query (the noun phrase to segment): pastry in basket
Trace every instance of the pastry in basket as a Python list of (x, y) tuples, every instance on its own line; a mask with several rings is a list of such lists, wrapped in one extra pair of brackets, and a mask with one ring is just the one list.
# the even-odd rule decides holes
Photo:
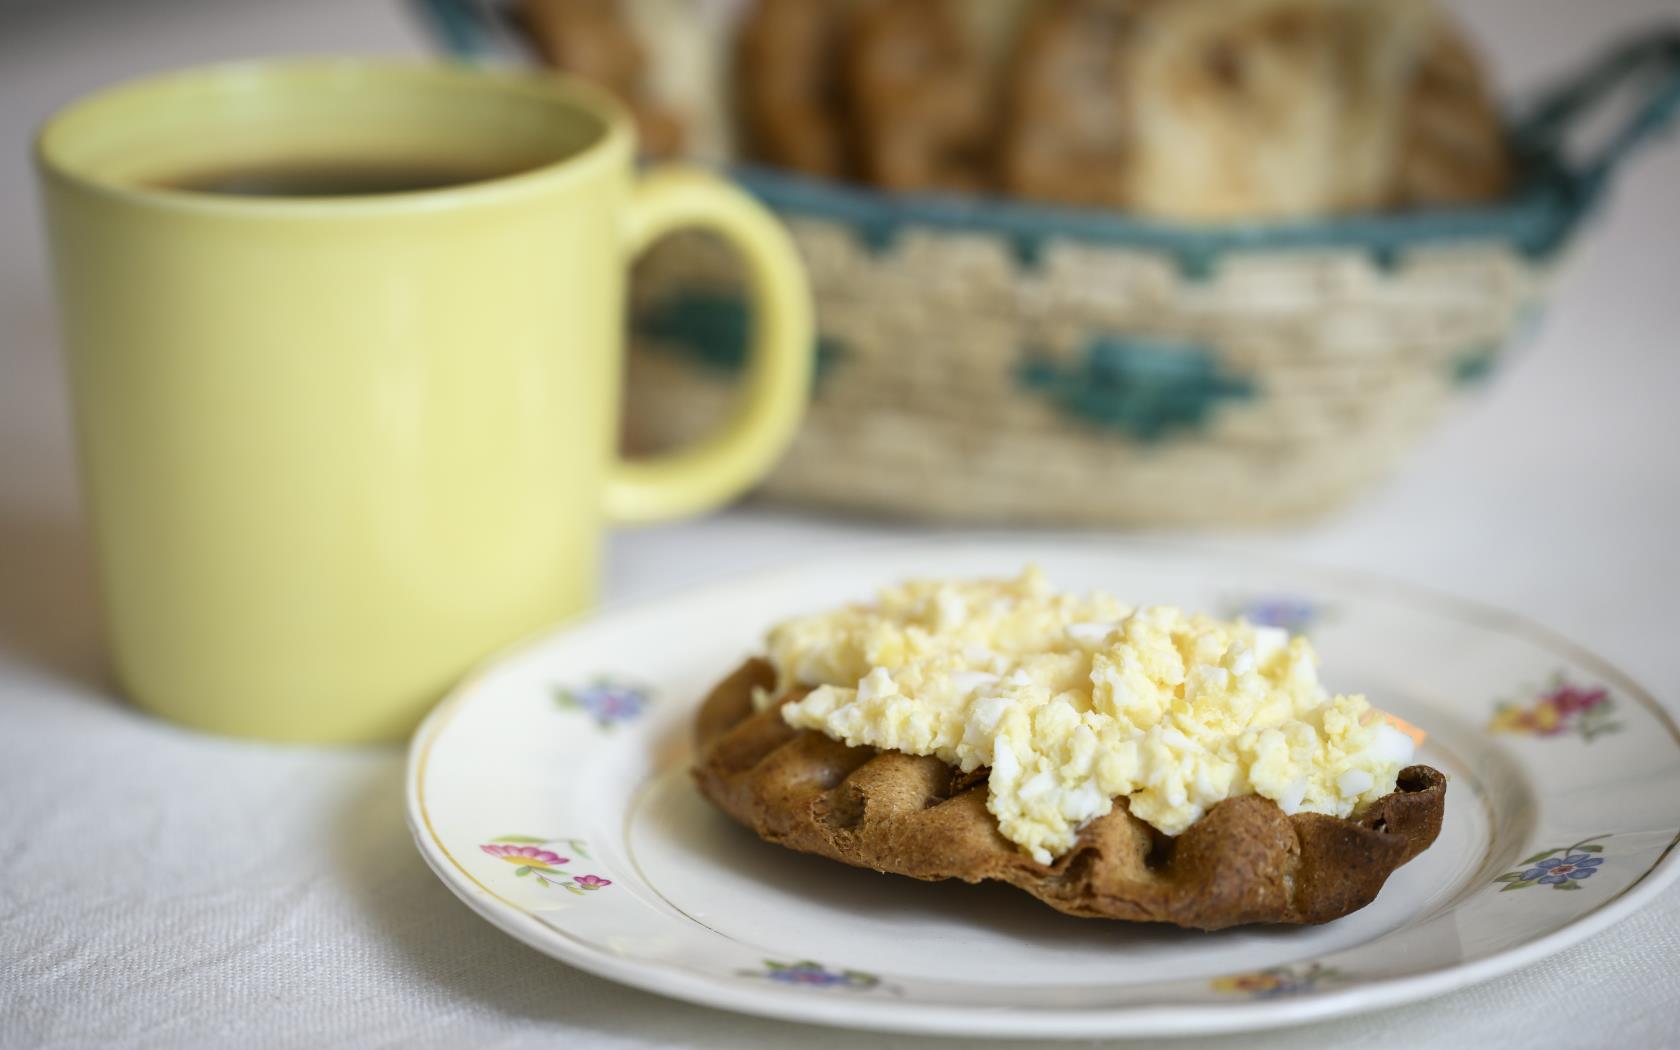
[(1444, 13), (1426, 0), (1041, 0), (1022, 31), (1009, 83), (1003, 185), (1016, 195), (1070, 204), (1104, 204), (1175, 219), (1208, 220), (1310, 216), (1491, 199), (1505, 190), (1509, 176), (1503, 130), (1473, 54)]
[(752, 149), (761, 160), (811, 174), (859, 178), (888, 189), (984, 189), (990, 182), (985, 151), (989, 80), (975, 40), (955, 0), (757, 0), (742, 19), (737, 46), (741, 108)]
[(1131, 139), (1131, 116), (1124, 95), (1126, 82), (1122, 51), (1133, 30), (1132, 5), (1103, 0), (1042, 0), (1030, 7), (1018, 30), (1006, 77), (1008, 87), (998, 168), (1000, 187), (1014, 195), (1066, 204), (1121, 207), (1126, 203), (1124, 178)]
[[(1435, 0), (930, 0), (745, 0), (735, 24), (735, 108), (750, 159), (819, 176), (859, 180), (887, 190), (999, 191), (1031, 200), (1122, 209), (1178, 220), (1211, 221), (1318, 216), (1495, 199), (1509, 187), (1511, 162), (1497, 109), (1470, 46)], [(696, 0), (663, 0), (657, 11), (629, 0), (520, 0), (531, 37), (550, 64), (607, 86), (631, 105), (647, 153), (668, 154), (684, 147), (693, 106), (709, 114), (708, 149), (734, 139), (722, 98), (674, 104), (671, 84), (694, 83), (689, 95), (718, 95), (713, 79), (668, 66), (717, 66), (724, 33), (701, 32)]]
[(891, 190), (939, 189), (977, 191), (988, 187), (988, 85), (985, 68), (953, 0), (865, 0), (856, 6), (847, 24), (844, 72), (845, 99), (861, 174), (870, 183)]
[(1166, 607), (1129, 608), (1108, 595), (1057, 593), (1031, 569), (1014, 580), (910, 582), (884, 591), (877, 602), (787, 621), (770, 631), (767, 658), (751, 660), (714, 689), (698, 715), (697, 785), (713, 803), (769, 841), (857, 866), (929, 880), (1004, 881), (1069, 914), (1215, 929), (1247, 923), (1321, 924), (1370, 904), (1392, 872), (1432, 844), (1440, 827), (1447, 781), (1440, 772), (1411, 762), (1414, 738), (1358, 696), (1330, 696), (1319, 683), (1310, 643), (1274, 628), (1224, 622)]
[(522, 0), (520, 14), (531, 40), (547, 64), (610, 91), (630, 108), (637, 125), (638, 145), (649, 156), (668, 156), (683, 150), (685, 129), (679, 119), (653, 99), (648, 86), (649, 76), (643, 45), (618, 0)]
[(840, 80), (842, 12), (834, 0), (757, 0), (742, 19), (737, 38), (738, 91), (746, 141), (753, 154), (763, 162), (813, 175), (838, 177), (851, 174), (850, 144), (842, 113)]
[(1394, 203), (1403, 206), (1438, 204), (1466, 204), (1495, 199), (1505, 193), (1512, 180), (1511, 162), (1498, 109), (1473, 49), (1446, 18), (1432, 19), (1429, 38), (1413, 81), (1407, 107)]
[(1147, 213), (1191, 219), (1297, 216), (1380, 209), (1389, 203), (1410, 83), (1421, 55), (1431, 8), (1416, 0), (1158, 0), (1148, 6), (1146, 29), (1127, 55), (1137, 136), (1128, 174), (1128, 206)]

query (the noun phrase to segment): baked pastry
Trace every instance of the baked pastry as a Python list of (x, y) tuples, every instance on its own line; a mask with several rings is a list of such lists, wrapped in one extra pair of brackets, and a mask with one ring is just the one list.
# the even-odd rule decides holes
[(647, 62), (642, 45), (617, 0), (520, 0), (519, 14), (533, 44), (548, 65), (606, 89), (630, 108), (637, 126), (639, 148), (648, 155), (662, 158), (682, 151), (685, 130), (677, 117), (653, 99), (649, 90)]
[(1414, 78), (1407, 106), (1393, 204), (1404, 206), (1474, 203), (1494, 199), (1507, 192), (1512, 180), (1512, 164), (1494, 98), (1471, 46), (1446, 18), (1432, 19), (1429, 39)]
[(706, 798), (769, 841), (859, 866), (923, 879), (1003, 880), (1068, 913), (1212, 929), (1244, 923), (1320, 923), (1369, 904), (1390, 873), (1433, 842), (1442, 818), (1446, 778), (1412, 762), (1413, 739), (1359, 696), (1331, 695), (1318, 683), (1311, 644), (1279, 629), (1189, 616), (1171, 607), (1132, 608), (1101, 592), (1060, 593), (1031, 569), (1011, 580), (915, 581), (884, 590), (877, 602), (789, 620), (769, 632), (766, 659), (752, 659), (712, 691), (699, 712), (696, 778)]
[(833, 0), (756, 0), (741, 21), (737, 46), (740, 108), (745, 126), (745, 138), (755, 160), (816, 176), (839, 177), (851, 174), (852, 162), (844, 111), (840, 69), (844, 10)]
[(1127, 178), (1129, 206), (1146, 213), (1189, 219), (1299, 216), (1378, 209), (1389, 204), (1391, 173), (1397, 165), (1405, 102), (1430, 10), (1417, 0), (1168, 0), (1153, 6), (1130, 56), (1138, 141)]
[(1000, 187), (1013, 195), (1065, 204), (1118, 207), (1126, 204), (1125, 175), (1133, 134), (1123, 47), (1133, 31), (1133, 3), (1113, 0), (1042, 0), (1031, 7), (1019, 31), (1006, 74), (1003, 138), (997, 161)]
[(743, 17), (737, 43), (740, 107), (752, 153), (758, 160), (814, 175), (855, 178), (893, 190), (950, 189), (978, 191), (991, 183), (985, 126), (990, 80), (975, 29), (952, 0), (756, 0)]
[(855, 7), (848, 22), (844, 52), (844, 83), (849, 123), (861, 174), (869, 183), (892, 190), (944, 189), (978, 191), (990, 182), (986, 152), (989, 85), (984, 65), (951, 0), (867, 0)]
[(1474, 56), (1447, 16), (1428, 0), (1041, 0), (1021, 39), (1008, 88), (1009, 134), (1002, 167), (1005, 188), (1019, 195), (1068, 204), (1096, 203), (1184, 221), (1300, 217), (1487, 199), (1505, 191), (1509, 176), (1503, 132)]
[(854, 180), (894, 191), (941, 190), (995, 192), (1051, 203), (1117, 209), (1192, 223), (1308, 217), (1490, 200), (1509, 189), (1513, 169), (1499, 114), (1472, 48), (1436, 0), (913, 0), (746, 0), (734, 33), (734, 103), (722, 98), (723, 27), (692, 0), (519, 0), (534, 42), (549, 63), (605, 86), (631, 105), (648, 154), (690, 152), (721, 160), (735, 136), (726, 115), (733, 109), (749, 159), (821, 177)]
[(760, 711), (754, 708), (753, 691), (774, 687), (776, 675), (768, 661), (750, 660), (717, 686), (704, 701), (697, 720), (699, 753), (694, 772), (700, 791), (721, 810), (769, 842), (863, 868), (927, 880), (1000, 881), (1015, 886), (1062, 912), (1079, 916), (1166, 923), (1207, 930), (1254, 923), (1319, 924), (1369, 905), (1392, 872), (1431, 845), (1441, 828), (1446, 778), (1432, 767), (1415, 765), (1400, 771), (1396, 789), (1350, 820), (1305, 812), (1286, 817), (1274, 802), (1252, 795), (1221, 801), (1175, 839), (1160, 834), (1121, 804), (1081, 829), (1076, 846), (1047, 865), (1031, 858), (1002, 836), (988, 808), (983, 770), (964, 774), (936, 758), (846, 745), (811, 729), (794, 730), (781, 718), (780, 707), (803, 694), (787, 693)]

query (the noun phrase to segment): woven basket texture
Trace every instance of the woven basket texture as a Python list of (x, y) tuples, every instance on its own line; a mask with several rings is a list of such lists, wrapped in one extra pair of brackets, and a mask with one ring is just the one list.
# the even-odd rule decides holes
[[(883, 249), (864, 244), (846, 223), (794, 217), (789, 222), (811, 276), (820, 326), (819, 369), (809, 416), (791, 450), (761, 491), (774, 501), (933, 520), (1130, 525), (1248, 524), (1301, 518), (1332, 508), (1392, 468), (1439, 413), (1487, 370), (1539, 308), (1549, 267), (1494, 242), (1414, 249), (1388, 267), (1358, 249), (1227, 253), (1210, 274), (1192, 279), (1161, 254), (1067, 241), (1049, 243), (1028, 262), (995, 236), (940, 230), (907, 231)], [(733, 259), (709, 236), (685, 235), (659, 245), (637, 271), (629, 383), (630, 433), (644, 447), (672, 446), (705, 434), (729, 412), (750, 325)]]

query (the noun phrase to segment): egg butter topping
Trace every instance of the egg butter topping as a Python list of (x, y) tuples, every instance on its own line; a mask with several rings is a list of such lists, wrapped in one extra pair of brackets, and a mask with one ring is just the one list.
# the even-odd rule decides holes
[(1042, 864), (1072, 848), (1081, 824), (1110, 812), (1117, 797), (1126, 799), (1131, 813), (1168, 835), (1180, 834), (1220, 800), (1250, 793), (1271, 799), (1286, 813), (1314, 812), (1344, 817), (1395, 789), (1397, 773), (1412, 760), (1413, 740), (1384, 721), (1362, 695), (1330, 695), (1318, 680), (1316, 655), (1308, 641), (1277, 628), (1224, 621), (1166, 606), (1133, 608), (1106, 594), (1057, 592), (1036, 568), (1010, 580), (913, 581), (882, 590), (877, 602), (784, 621), (768, 634), (769, 657), (778, 675), (778, 692), (810, 687), (808, 695), (781, 708), (785, 722), (847, 743), (937, 757), (966, 772), (988, 766), (988, 805), (1003, 835)]

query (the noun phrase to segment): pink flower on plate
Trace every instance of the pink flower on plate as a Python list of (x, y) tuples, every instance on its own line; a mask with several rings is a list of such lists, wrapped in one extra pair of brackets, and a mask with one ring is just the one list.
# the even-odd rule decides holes
[(587, 874), (573, 877), (573, 882), (582, 889), (591, 890), (603, 888), (612, 884), (610, 880), (591, 874)]
[(1542, 697), (1542, 701), (1553, 706), (1562, 714), (1567, 715), (1580, 711), (1587, 711), (1605, 704), (1609, 702), (1608, 690), (1602, 687), (1590, 688), (1577, 686), (1561, 681), (1556, 687)]
[(486, 844), (480, 846), (482, 851), (514, 865), (542, 869), (558, 867), (569, 862), (568, 858), (535, 846), (523, 845)]

